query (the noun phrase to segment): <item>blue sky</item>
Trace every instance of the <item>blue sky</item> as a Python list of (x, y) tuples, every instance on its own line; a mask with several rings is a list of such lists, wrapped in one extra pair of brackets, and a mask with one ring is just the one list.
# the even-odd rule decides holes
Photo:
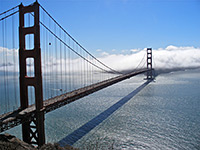
[[(95, 53), (98, 48), (111, 54), (113, 49), (116, 49), (116, 53), (122, 50), (138, 49), (142, 49), (147, 47), (151, 47), (156, 49), (161, 47), (164, 48), (170, 45), (181, 46), (189, 46), (200, 47), (200, 0), (39, 0), (39, 2), (62, 26), (77, 40), (90, 51)], [(22, 2), (26, 5), (35, 2), (32, 0), (0, 0), (1, 3), (0, 8), (0, 13)]]

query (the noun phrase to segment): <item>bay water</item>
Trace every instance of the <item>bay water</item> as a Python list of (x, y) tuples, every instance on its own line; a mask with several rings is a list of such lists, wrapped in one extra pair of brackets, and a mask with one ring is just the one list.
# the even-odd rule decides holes
[[(155, 80), (148, 84), (144, 88), (122, 105), (115, 111), (93, 128), (81, 138), (72, 145), (81, 149), (134, 149), (161, 149), (200, 150), (200, 70), (189, 70), (167, 73), (158, 75)], [(132, 78), (121, 82), (104, 89), (74, 102), (45, 115), (45, 122), (46, 142), (58, 142), (60, 141), (70, 134), (86, 124), (100, 114), (110, 108), (122, 99), (138, 88), (141, 85), (146, 82), (142, 74)], [(5, 132), (13, 134), (21, 138), (21, 125)]]

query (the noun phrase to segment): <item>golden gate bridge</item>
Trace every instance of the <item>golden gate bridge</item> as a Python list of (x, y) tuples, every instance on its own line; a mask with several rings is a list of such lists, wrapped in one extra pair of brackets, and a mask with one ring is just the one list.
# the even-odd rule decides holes
[(36, 1), (36, 2), (28, 6), (18, 5), (0, 14), (0, 27), (1, 31), (0, 40), (0, 85), (1, 83), (0, 92), (1, 107), (0, 110), (0, 131), (3, 132), (18, 125), (22, 124), (22, 136), (24, 141), (31, 144), (42, 146), (45, 142), (45, 128), (44, 124), (45, 118), (45, 114), (56, 109), (97, 91), (119, 82), (137, 75), (146, 73), (147, 77), (146, 78), (149, 82), (153, 79), (152, 56), (152, 48), (147, 48), (146, 57), (143, 57), (136, 67), (132, 71), (125, 73), (114, 69), (105, 64), (93, 55), (86, 49), (65, 30), (47, 11), (47, 10)]

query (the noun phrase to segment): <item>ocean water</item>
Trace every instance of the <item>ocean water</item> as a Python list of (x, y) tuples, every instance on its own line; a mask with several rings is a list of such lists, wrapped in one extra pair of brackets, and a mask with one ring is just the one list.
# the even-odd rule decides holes
[[(94, 122), (94, 128), (88, 130), (86, 134), (72, 145), (81, 149), (122, 149), (128, 149), (132, 150), (137, 149), (163, 149), (200, 150), (200, 70), (187, 70), (185, 71), (181, 71), (163, 74), (157, 76), (155, 81), (148, 84), (140, 91), (132, 97), (129, 97), (129, 99), (113, 112), (108, 115), (101, 120)], [(46, 138), (47, 142), (56, 142), (60, 141), (78, 129), (82, 127), (99, 115), (103, 113), (106, 115), (108, 109), (113, 108), (113, 106), (125, 97), (136, 90), (141, 85), (146, 82), (142, 74), (99, 91), (45, 115), (45, 124)], [(6, 132), (20, 136), (20, 126)], [(89, 125), (85, 127), (91, 128)]]

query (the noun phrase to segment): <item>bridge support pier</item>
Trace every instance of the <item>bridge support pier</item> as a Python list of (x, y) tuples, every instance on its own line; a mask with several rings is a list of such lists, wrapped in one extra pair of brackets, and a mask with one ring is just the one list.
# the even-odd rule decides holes
[(147, 48), (147, 69), (149, 69), (149, 71), (147, 71), (147, 80), (152, 80), (154, 78), (153, 75), (152, 62), (152, 48)]
[[(19, 8), (19, 55), (20, 77), (20, 99), (21, 109), (25, 109), (29, 107), (29, 102), (28, 87), (31, 87), (35, 89), (35, 94), (34, 92), (35, 100), (35, 112), (32, 117), (32, 120), (27, 120), (27, 122), (23, 123), (22, 126), (22, 136), (24, 141), (28, 143), (33, 144), (40, 146), (42, 146), (45, 142), (44, 122), (43, 101), (42, 76), (41, 69), (41, 59), (40, 38), (40, 34), (39, 13), (39, 5), (36, 1), (33, 5), (26, 6), (20, 5)], [(34, 61), (34, 75), (32, 76), (28, 75), (27, 72), (27, 58), (32, 58)], [(29, 27), (25, 27), (25, 16), (23, 16), (27, 13), (31, 13), (34, 17), (34, 25)], [(25, 36), (32, 34), (33, 34), (34, 38), (34, 48), (32, 49), (27, 49), (26, 46), (26, 40)]]

